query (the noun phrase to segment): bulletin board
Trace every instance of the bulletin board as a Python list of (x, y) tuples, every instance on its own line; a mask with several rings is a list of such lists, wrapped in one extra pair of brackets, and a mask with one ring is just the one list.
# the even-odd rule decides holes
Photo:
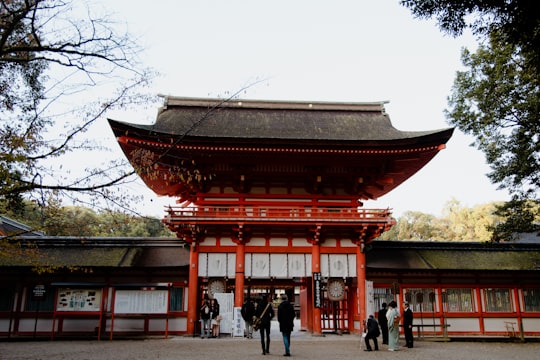
[(102, 293), (101, 289), (80, 289), (58, 288), (58, 293), (56, 307), (56, 311), (69, 311), (73, 312), (77, 311), (86, 312), (95, 312), (100, 311)]
[(114, 302), (114, 314), (166, 314), (168, 309), (168, 290), (116, 290)]

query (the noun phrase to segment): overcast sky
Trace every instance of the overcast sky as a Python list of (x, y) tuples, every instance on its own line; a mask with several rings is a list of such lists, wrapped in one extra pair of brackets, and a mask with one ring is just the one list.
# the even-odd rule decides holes
[[(400, 5), (398, 0), (287, 0), (260, 1), (248, 0), (209, 1), (201, 0), (140, 1), (136, 0), (115, 0), (103, 2), (114, 18), (125, 23), (131, 33), (139, 37), (139, 42), (145, 49), (141, 56), (146, 65), (155, 69), (162, 75), (153, 83), (152, 90), (157, 94), (192, 97), (227, 97), (241, 90), (240, 98), (274, 100), (341, 101), (351, 102), (390, 101), (385, 105), (394, 126), (401, 130), (431, 130), (449, 127), (443, 114), (456, 72), (461, 69), (460, 52), (462, 47), (475, 48), (476, 42), (468, 35), (455, 39), (441, 33), (434, 22), (414, 19), (408, 10)], [(457, 131), (447, 145), (427, 166), (391, 193), (374, 202), (365, 202), (366, 207), (391, 207), (397, 217), (409, 209), (439, 215), (445, 204), (453, 198), (468, 206), (508, 199), (507, 193), (498, 191), (485, 175), (489, 170), (482, 153), (468, 145), (474, 140)], [(145, 214), (161, 217), (163, 204), (174, 204), (174, 199), (158, 199), (149, 192), (140, 208)], [(137, 114), (113, 114), (117, 120), (132, 122), (146, 122), (155, 118), (157, 109)]]

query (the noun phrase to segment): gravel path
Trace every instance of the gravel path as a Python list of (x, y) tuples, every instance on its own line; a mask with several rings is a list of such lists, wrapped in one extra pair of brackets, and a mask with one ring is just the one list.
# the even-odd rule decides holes
[[(123, 360), (145, 359), (152, 360), (162, 359), (217, 360), (243, 360), (283, 358), (283, 346), (280, 333), (273, 329), (269, 355), (263, 356), (258, 336), (252, 339), (234, 338), (224, 335), (216, 339), (204, 339), (189, 337), (181, 337), (157, 338), (141, 340), (88, 340), (22, 341), (0, 341), (0, 360), (54, 360), (58, 359), (73, 360), (102, 360), (106, 359)], [(447, 360), (472, 359), (501, 360), (517, 359), (524, 360), (538, 360), (540, 352), (540, 342), (521, 343), (517, 342), (456, 342), (416, 341), (413, 349), (404, 348), (396, 352), (387, 351), (386, 345), (381, 345), (379, 351), (365, 352), (360, 346), (360, 337), (356, 335), (339, 335), (329, 334), (322, 337), (314, 337), (306, 333), (296, 332), (291, 339), (291, 358), (308, 360), (317, 359), (368, 359)]]

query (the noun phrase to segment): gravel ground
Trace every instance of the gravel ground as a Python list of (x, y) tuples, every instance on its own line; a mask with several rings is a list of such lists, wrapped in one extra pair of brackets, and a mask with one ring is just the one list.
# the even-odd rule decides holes
[[(149, 359), (231, 360), (254, 359), (269, 360), (277, 357), (282, 358), (284, 350), (281, 335), (274, 325), (271, 332), (270, 354), (263, 357), (258, 335), (252, 339), (234, 338), (224, 335), (215, 339), (204, 339), (180, 336), (139, 340), (100, 340), (10, 341), (0, 341), (0, 360), (36, 360), (40, 359), (47, 360), (59, 359), (72, 360), (98, 360), (111, 359), (118, 360)], [(330, 334), (316, 337), (304, 332), (294, 332), (291, 341), (291, 357), (298, 359), (354, 359), (358, 358), (382, 360), (404, 358), (408, 360), (424, 359), (429, 360), (452, 360), (467, 359), (506, 360), (511, 359), (530, 360), (539, 360), (540, 342), (467, 342), (461, 341), (443, 342), (424, 340), (415, 340), (415, 347), (411, 349), (403, 347), (397, 352), (387, 351), (387, 345), (380, 345), (380, 351), (365, 352), (360, 345), (360, 337), (356, 335), (340, 335)]]

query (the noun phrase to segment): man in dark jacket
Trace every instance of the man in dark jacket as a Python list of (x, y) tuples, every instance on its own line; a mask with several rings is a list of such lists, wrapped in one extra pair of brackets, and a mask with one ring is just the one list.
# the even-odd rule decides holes
[(388, 344), (388, 321), (386, 316), (387, 310), (387, 305), (384, 301), (384, 303), (382, 303), (382, 308), (379, 310), (378, 315), (378, 323), (379, 323), (382, 334), (382, 344)]
[(374, 347), (375, 351), (379, 350), (378, 346), (378, 342), (377, 338), (380, 334), (379, 325), (375, 319), (373, 315), (369, 315), (366, 328), (367, 334), (366, 332), (365, 341), (366, 347), (365, 351), (372, 351), (372, 349), (369, 340), (372, 339), (374, 343)]
[(412, 328), (413, 324), (413, 313), (409, 306), (408, 302), (404, 302), (404, 308), (403, 323), (406, 346), (409, 348), (413, 348), (413, 332)]
[(295, 312), (294, 307), (288, 300), (286, 293), (281, 296), (281, 302), (278, 308), (278, 319), (280, 330), (282, 334), (285, 350), (284, 356), (290, 356), (290, 340), (294, 325)]
[(260, 335), (263, 355), (269, 354), (270, 338), (271, 321), (274, 316), (274, 312), (270, 298), (270, 295), (264, 296), (258, 304), (256, 311), (256, 315), (260, 320)]
[(244, 318), (245, 326), (245, 336), (250, 339), (252, 338), (253, 328), (253, 317), (255, 314), (255, 307), (251, 298), (248, 297), (245, 301), (241, 309), (241, 313), (243, 320)]

